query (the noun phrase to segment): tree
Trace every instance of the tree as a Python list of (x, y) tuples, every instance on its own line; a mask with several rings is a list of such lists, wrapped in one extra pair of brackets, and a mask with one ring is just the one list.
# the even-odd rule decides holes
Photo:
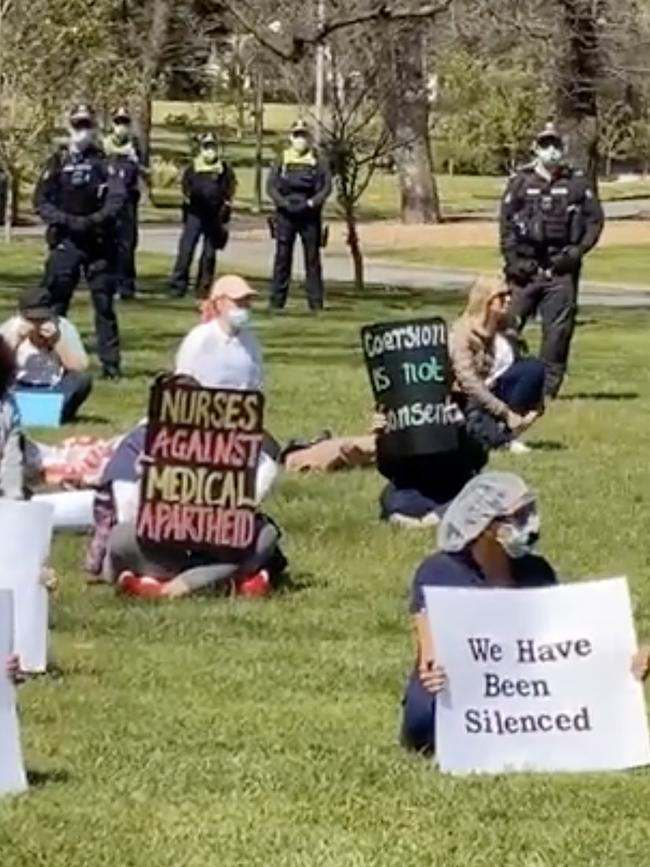
[(605, 159), (605, 177), (610, 177), (612, 173), (612, 163), (614, 159), (626, 156), (630, 151), (630, 147), (633, 141), (632, 118), (632, 111), (629, 105), (621, 101), (616, 101), (600, 111), (599, 122), (599, 138), (603, 155)]

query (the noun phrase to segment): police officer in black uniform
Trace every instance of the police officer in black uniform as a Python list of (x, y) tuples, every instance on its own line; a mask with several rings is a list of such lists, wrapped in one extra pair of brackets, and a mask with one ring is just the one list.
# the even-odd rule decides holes
[(324, 297), (320, 251), (323, 238), (322, 209), (332, 189), (332, 179), (329, 167), (314, 150), (307, 125), (301, 120), (292, 126), (289, 148), (284, 151), (281, 159), (271, 170), (267, 185), (267, 191), (277, 209), (272, 222), (272, 232), (276, 241), (275, 260), (270, 295), (270, 309), (280, 309), (285, 306), (290, 282), (294, 247), (296, 236), (300, 235), (304, 250), (306, 278), (306, 291), (309, 308), (314, 312), (323, 309)]
[(510, 179), (502, 202), (500, 228), (501, 250), (505, 260), (505, 273), (513, 289), (512, 315), (516, 329), (521, 332), (530, 316), (539, 311), (542, 322), (541, 356), (546, 365), (545, 394), (552, 398), (557, 396), (565, 374), (577, 311), (578, 285), (583, 257), (596, 245), (604, 225), (603, 210), (593, 189), (583, 174), (565, 163), (563, 141), (553, 124), (547, 124), (534, 142), (535, 161), (523, 168)]
[(111, 132), (104, 138), (103, 145), (104, 150), (111, 163), (123, 171), (127, 195), (125, 204), (118, 216), (115, 228), (115, 238), (117, 246), (117, 259), (116, 290), (123, 301), (134, 299), (136, 292), (136, 272), (135, 259), (138, 241), (138, 206), (140, 198), (140, 188), (141, 160), (138, 142), (132, 131), (132, 121), (128, 107), (120, 106), (112, 116), (113, 127)]
[(170, 281), (170, 296), (182, 297), (187, 293), (191, 265), (198, 242), (203, 237), (203, 246), (199, 266), (196, 295), (202, 296), (206, 295), (214, 278), (216, 263), (216, 251), (224, 248), (228, 240), (228, 225), (230, 221), (232, 201), (236, 188), (236, 177), (231, 167), (219, 157), (219, 140), (211, 133), (207, 133), (200, 138), (200, 152), (184, 173), (182, 180), (183, 206), (183, 228), (179, 243), (177, 257)]
[(47, 225), (46, 238), (50, 249), (44, 281), (52, 300), (52, 308), (57, 315), (66, 316), (76, 287), (83, 271), (88, 284), (94, 309), (98, 352), (105, 378), (116, 379), (120, 377), (120, 352), (118, 323), (114, 308), (116, 249), (114, 238), (115, 219), (125, 204), (126, 190), (122, 171), (110, 163), (96, 143), (97, 128), (94, 112), (90, 106), (83, 104), (75, 107), (69, 116), (70, 142), (56, 151), (48, 161), (37, 184), (34, 197), (34, 208)]

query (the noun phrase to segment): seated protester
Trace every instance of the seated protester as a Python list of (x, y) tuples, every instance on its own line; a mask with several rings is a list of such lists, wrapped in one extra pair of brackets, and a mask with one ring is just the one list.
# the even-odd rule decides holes
[(508, 321), (511, 291), (502, 280), (480, 277), (472, 286), (465, 310), (452, 328), (450, 339), (450, 352), (458, 403), (465, 416), (469, 434), (487, 449), (506, 447), (518, 452), (528, 451), (527, 447), (515, 438), (530, 426), (543, 412), (544, 364), (540, 359), (529, 357), (516, 360), (514, 353), (504, 334)]
[(227, 275), (216, 280), (211, 287), (208, 298), (202, 305), (203, 321), (192, 329), (184, 339), (177, 354), (175, 369), (176, 373), (191, 376), (205, 387), (257, 391), (263, 390), (263, 360), (259, 342), (253, 331), (249, 328), (251, 300), (258, 295), (243, 278), (233, 275)]
[(78, 331), (68, 319), (56, 315), (52, 309), (50, 296), (44, 288), (26, 289), (19, 301), (19, 312), (0, 327), (0, 333), (7, 341), (16, 354), (17, 370), (16, 382), (19, 389), (36, 389), (60, 392), (63, 396), (62, 422), (69, 422), (74, 419), (79, 408), (87, 399), (92, 389), (92, 380), (87, 372), (89, 360)]
[[(402, 744), (409, 749), (429, 753), (435, 750), (435, 695), (447, 686), (446, 674), (435, 658), (435, 636), (431, 636), (425, 609), (424, 588), (435, 586), (484, 589), (501, 588), (529, 588), (549, 586), (557, 583), (556, 575), (546, 560), (532, 553), (539, 536), (540, 522), (535, 498), (522, 479), (511, 473), (485, 472), (472, 479), (450, 505), (439, 527), (438, 536), (439, 551), (425, 560), (416, 571), (412, 585), (410, 610), (413, 617), (417, 644), (415, 666), (410, 676), (403, 703)], [(641, 678), (647, 673), (650, 656), (648, 649), (641, 649), (633, 661), (633, 671)]]
[(20, 423), (19, 411), (11, 391), (16, 372), (14, 353), (6, 341), (0, 335), (0, 496), (9, 499), (24, 499), (26, 494), (25, 475), (24, 441)]

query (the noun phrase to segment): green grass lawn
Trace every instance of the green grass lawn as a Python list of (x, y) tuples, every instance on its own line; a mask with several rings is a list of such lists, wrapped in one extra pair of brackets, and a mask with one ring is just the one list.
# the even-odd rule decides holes
[[(400, 695), (412, 657), (406, 597), (413, 570), (434, 544), (431, 535), (396, 531), (377, 522), (377, 498), (382, 482), (373, 470), (344, 475), (283, 479), (266, 506), (282, 527), (296, 590), (262, 603), (197, 599), (159, 606), (123, 601), (106, 589), (86, 589), (81, 569), (83, 538), (58, 536), (52, 557), (63, 583), (53, 608), (53, 653), (64, 675), (30, 682), (20, 692), (25, 754), (36, 783), (28, 796), (0, 802), (0, 864), (4, 867), (517, 867), (641, 867), (648, 862), (650, 773), (457, 779), (441, 776), (425, 761), (404, 754), (396, 744)], [(576, 334), (573, 369), (564, 394), (529, 437), (541, 447), (530, 458), (496, 457), (493, 465), (518, 469), (541, 494), (544, 528), (542, 549), (566, 580), (629, 574), (640, 635), (650, 636), (650, 568), (646, 522), (650, 500), (650, 380), (646, 374), (650, 312), (585, 311)], [(458, 297), (372, 290), (358, 298), (340, 286), (331, 292), (331, 311), (318, 320), (304, 316), (300, 292), (286, 317), (255, 317), (267, 362), (269, 428), (281, 438), (328, 428), (349, 433), (364, 432), (372, 401), (359, 351), (358, 328), (365, 323), (417, 313), (455, 315)], [(143, 414), (151, 374), (169, 363), (183, 333), (195, 320), (192, 301), (171, 303), (157, 294), (164, 284), (166, 259), (142, 257), (144, 297), (121, 311), (127, 376), (119, 386), (99, 384), (86, 411), (94, 419), (76, 429), (108, 433), (126, 428)], [(2, 315), (11, 310), (15, 289), (36, 279), (38, 264), (20, 246), (0, 256)], [(73, 313), (88, 335), (88, 297), (80, 292)]]
[[(594, 250), (586, 259), (584, 270), (584, 279), (597, 282), (648, 286), (650, 282), (650, 258), (647, 245), (623, 245), (606, 247)], [(372, 258), (383, 258), (412, 264), (429, 265), (434, 267), (475, 271), (494, 270), (501, 266), (501, 258), (497, 250), (486, 246), (466, 246), (464, 247), (421, 247), (390, 251), (372, 252)]]

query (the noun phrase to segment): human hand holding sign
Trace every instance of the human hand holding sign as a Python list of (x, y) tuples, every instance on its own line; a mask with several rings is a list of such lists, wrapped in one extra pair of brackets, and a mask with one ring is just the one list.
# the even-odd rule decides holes
[(421, 660), (418, 671), (420, 681), (425, 690), (431, 694), (434, 695), (446, 688), (448, 684), (447, 674), (445, 670), (442, 666), (438, 665), (432, 660)]
[(646, 645), (642, 645), (637, 651), (632, 658), (631, 670), (635, 678), (640, 681), (644, 681), (647, 677), (650, 670), (650, 647)]

